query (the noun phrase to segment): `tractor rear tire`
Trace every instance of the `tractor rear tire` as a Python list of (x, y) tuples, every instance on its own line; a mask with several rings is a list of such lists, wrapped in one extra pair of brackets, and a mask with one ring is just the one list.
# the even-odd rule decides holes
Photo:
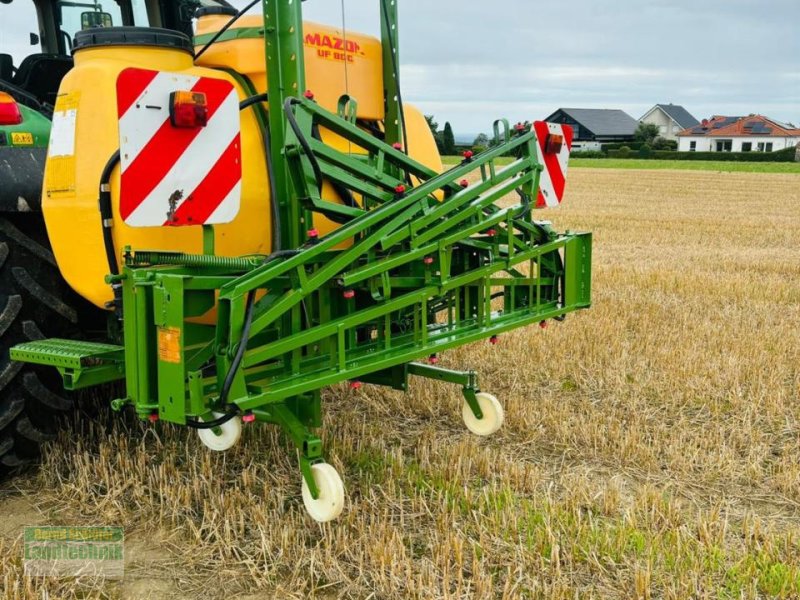
[(61, 276), (48, 242), (42, 215), (37, 213), (21, 213), (0, 216), (0, 476), (37, 461), (42, 444), (53, 439), (73, 408), (73, 401), (62, 391), (60, 379), (54, 369), (42, 368), (11, 361), (9, 357), (9, 349), (18, 343), (52, 337), (74, 337), (80, 334), (80, 323), (92, 314), (96, 320), (100, 311), (92, 308), (71, 290)]

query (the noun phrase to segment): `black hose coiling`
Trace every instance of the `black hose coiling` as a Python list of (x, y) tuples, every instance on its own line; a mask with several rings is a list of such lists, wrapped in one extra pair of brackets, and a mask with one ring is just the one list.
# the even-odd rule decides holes
[[(242, 337), (236, 353), (224, 380), (219, 399), (220, 404), (225, 405), (237, 371), (241, 365), (246, 350), (252, 323), (253, 310), (255, 297), (255, 290), (251, 290), (247, 295), (244, 326), (242, 332)], [(220, 426), (228, 422), (238, 414), (239, 410), (238, 406), (234, 405), (230, 405), (224, 415), (214, 420), (206, 422), (194, 419), (187, 419), (187, 426), (197, 429), (209, 429)]]
[(113, 275), (119, 275), (119, 270), (111, 233), (113, 222), (112, 199), (110, 187), (110, 180), (113, 170), (120, 161), (120, 151), (117, 150), (108, 161), (104, 167), (101, 175), (98, 202), (100, 215), (101, 215), (105, 248), (109, 268), (109, 272)]
[(292, 108), (293, 105), (302, 103), (299, 99), (292, 97), (288, 97), (284, 104), (284, 111), (290, 126), (297, 137), (300, 144), (304, 151), (307, 155), (311, 163), (317, 185), (321, 191), (323, 183), (323, 175), (319, 164), (307, 139), (303, 133), (297, 121)]
[(239, 411), (238, 407), (233, 404), (223, 416), (207, 422), (193, 419), (187, 419), (186, 425), (191, 428), (196, 429), (212, 429), (223, 425), (229, 421), (237, 415)]
[[(113, 221), (112, 199), (110, 181), (114, 168), (120, 163), (120, 153), (118, 149), (109, 159), (103, 169), (100, 180), (98, 199), (98, 203), (101, 219), (104, 247), (110, 274), (114, 276), (120, 275), (112, 233)], [(111, 285), (114, 297), (110, 305), (114, 310), (118, 318), (122, 318), (122, 286), (120, 282), (115, 282)]]
[[(248, 344), (253, 319), (255, 300), (255, 290), (251, 290), (247, 296), (244, 322), (242, 332), (241, 340), (236, 353), (224, 380), (219, 399), (220, 404), (225, 405), (236, 373), (240, 367)], [(196, 429), (209, 429), (221, 426), (236, 416), (239, 412), (238, 406), (230, 405), (224, 415), (212, 421), (205, 422), (195, 419), (187, 419), (187, 426)], [(277, 258), (297, 255), (301, 250), (287, 250), (273, 253), (264, 259), (264, 264)]]
[[(317, 185), (321, 194), (324, 178), (320, 165), (307, 139), (299, 125), (292, 109), (292, 105), (302, 103), (299, 99), (292, 97), (286, 99), (284, 109), (287, 119), (301, 146), (308, 157), (311, 163)], [(329, 179), (334, 190), (341, 198), (344, 204), (350, 207), (358, 207), (358, 205), (349, 189), (338, 182)], [(312, 125), (312, 137), (321, 142), (321, 136), (317, 125)]]
[(239, 107), (240, 111), (250, 107), (251, 106), (264, 102), (268, 102), (269, 98), (269, 93), (264, 93), (249, 97), (244, 100), (240, 102)]

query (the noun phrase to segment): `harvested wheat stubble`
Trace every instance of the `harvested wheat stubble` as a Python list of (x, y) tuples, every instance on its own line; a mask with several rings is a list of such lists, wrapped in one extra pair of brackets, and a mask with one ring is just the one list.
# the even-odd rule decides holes
[(16, 482), (11, 501), (30, 498), (42, 523), (123, 523), (130, 539), (127, 578), (122, 584), (22, 579), (20, 530), (6, 530), (0, 540), (0, 577), (6, 597), (144, 597), (353, 598), (681, 598), (800, 597), (800, 439), (798, 391), (800, 387), (800, 187), (797, 175), (580, 169), (571, 173), (564, 207), (540, 215), (558, 227), (594, 231), (594, 307), (544, 330), (534, 327), (502, 336), (499, 345), (478, 344), (443, 355), (444, 365), (479, 369), (483, 389), (497, 395), (506, 407), (506, 428), (488, 441), (469, 436), (460, 424), (460, 391), (444, 384), (416, 384), (408, 395), (367, 387), (355, 393), (342, 387), (327, 391), (324, 437), (328, 457), (344, 477), (348, 498), (342, 519), (322, 527), (311, 522), (301, 505), (297, 472), (286, 441), (270, 428), (248, 427), (240, 446), (223, 456), (207, 453), (190, 432), (117, 420), (110, 431), (101, 423), (83, 424), (83, 434), (63, 438), (49, 449), (40, 475)]

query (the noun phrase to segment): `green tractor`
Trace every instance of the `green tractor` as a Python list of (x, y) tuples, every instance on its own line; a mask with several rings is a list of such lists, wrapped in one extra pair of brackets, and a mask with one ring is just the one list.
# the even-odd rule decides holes
[(146, 0), (67, 1), (63, 0), (0, 0), (0, 17), (3, 31), (0, 35), (0, 213), (0, 470), (21, 466), (37, 458), (39, 444), (54, 437), (57, 416), (71, 408), (71, 402), (59, 392), (61, 383), (52, 373), (9, 360), (9, 349), (17, 343), (55, 336), (71, 337), (92, 328), (103, 329), (105, 320), (98, 311), (73, 292), (64, 282), (50, 248), (41, 209), (42, 181), (53, 112), (60, 83), (73, 64), (71, 53), (75, 33), (87, 28), (119, 26), (161, 27), (192, 34), (192, 17), (200, 6), (232, 8), (228, 3), (191, 0), (168, 1)]

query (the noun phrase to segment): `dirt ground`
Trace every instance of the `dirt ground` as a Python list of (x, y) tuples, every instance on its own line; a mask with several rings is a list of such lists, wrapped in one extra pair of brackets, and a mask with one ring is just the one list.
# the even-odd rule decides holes
[[(798, 598), (800, 592), (800, 175), (583, 169), (570, 172), (566, 202), (559, 210), (540, 213), (558, 228), (594, 232), (594, 306), (544, 330), (532, 328), (502, 336), (500, 345), (478, 344), (444, 354), (443, 365), (479, 370), (482, 389), (496, 394), (506, 409), (506, 426), (490, 440), (475, 439), (462, 427), (459, 390), (445, 385), (416, 383), (408, 396), (367, 386), (357, 391), (337, 387), (325, 393), (326, 423), (322, 433), (328, 458), (344, 477), (348, 499), (341, 519), (325, 526), (314, 524), (302, 509), (299, 478), (289, 444), (273, 428), (248, 427), (239, 446), (225, 455), (211, 455), (190, 432), (115, 418), (87, 421), (48, 448), (41, 471), (5, 483), (0, 490), (0, 585), (5, 598), (458, 598)], [(126, 576), (121, 582), (26, 579), (22, 573), (22, 525), (124, 525)]]

